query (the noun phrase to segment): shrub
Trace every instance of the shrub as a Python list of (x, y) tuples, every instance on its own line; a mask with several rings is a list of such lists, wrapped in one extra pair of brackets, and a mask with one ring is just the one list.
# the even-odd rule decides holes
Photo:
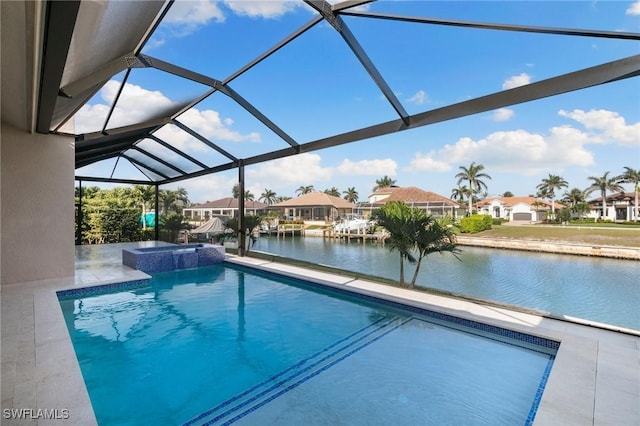
[(572, 214), (569, 208), (561, 208), (557, 213), (556, 217), (556, 221), (560, 223), (567, 223), (571, 220), (571, 216)]
[(460, 220), (460, 228), (463, 233), (475, 233), (490, 229), (492, 228), (493, 218), (489, 215), (471, 215), (473, 216), (466, 217)]
[(570, 221), (570, 223), (574, 224), (595, 223), (595, 218), (591, 217), (582, 217), (584, 218), (579, 218), (575, 219), (575, 218)]

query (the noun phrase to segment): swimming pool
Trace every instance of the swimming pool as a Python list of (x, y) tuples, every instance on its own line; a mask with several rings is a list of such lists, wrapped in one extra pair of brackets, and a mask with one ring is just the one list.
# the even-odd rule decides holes
[(257, 424), (341, 423), (356, 424), (527, 424), (532, 421), (558, 347), (556, 342), (416, 308), (409, 309), (279, 276), (227, 265), (156, 274), (150, 282), (135, 282), (118, 286), (116, 293), (107, 287), (59, 292), (60, 303), (89, 394), (99, 424)]

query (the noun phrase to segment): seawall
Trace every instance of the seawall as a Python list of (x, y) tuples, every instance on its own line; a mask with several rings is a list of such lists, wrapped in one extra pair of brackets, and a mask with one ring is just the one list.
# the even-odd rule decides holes
[(466, 236), (458, 236), (457, 240), (460, 245), (519, 250), (565, 254), (590, 256), (636, 260), (640, 260), (640, 248), (632, 247), (580, 244), (564, 242), (556, 242), (535, 240), (490, 238)]

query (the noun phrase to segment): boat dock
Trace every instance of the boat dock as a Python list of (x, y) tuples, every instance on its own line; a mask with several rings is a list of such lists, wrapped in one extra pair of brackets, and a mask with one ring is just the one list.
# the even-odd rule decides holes
[[(276, 230), (276, 234), (277, 238), (289, 236), (305, 236), (305, 230), (303, 224), (288, 224), (286, 225), (278, 225)], [(271, 235), (271, 232), (268, 233)]]
[(343, 240), (347, 242), (354, 240), (358, 242), (366, 243), (368, 241), (376, 243), (384, 243), (389, 234), (382, 232), (367, 233), (365, 230), (361, 231), (352, 232), (342, 231), (337, 231), (333, 229), (328, 229), (323, 232), (323, 236), (327, 238), (331, 238)]

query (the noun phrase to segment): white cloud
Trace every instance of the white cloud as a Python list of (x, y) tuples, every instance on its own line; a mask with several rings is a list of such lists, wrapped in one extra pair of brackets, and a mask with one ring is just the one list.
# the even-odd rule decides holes
[[(127, 83), (123, 89), (113, 114), (109, 123), (109, 127), (119, 127), (125, 125), (143, 121), (177, 105), (159, 91), (153, 91), (147, 90), (137, 85)], [(120, 82), (111, 79), (101, 90), (101, 96), (109, 106), (115, 98), (120, 87)]]
[(252, 0), (226, 0), (225, 5), (235, 13), (239, 15), (245, 15), (251, 17), (259, 17), (267, 19), (277, 18), (300, 7), (304, 7), (304, 3), (297, 1), (287, 1), (265, 0), (260, 1)]
[[(146, 120), (176, 105), (159, 91), (150, 91), (134, 84), (126, 84), (109, 122), (109, 128), (119, 127)], [(75, 115), (75, 133), (81, 133), (93, 132), (101, 130), (112, 102), (115, 98), (120, 86), (120, 82), (111, 79), (101, 90), (100, 95), (106, 104), (84, 105)]]
[(193, 108), (178, 117), (178, 120), (204, 136), (211, 139), (218, 139), (226, 141), (239, 142), (249, 141), (250, 142), (260, 142), (261, 140), (259, 133), (253, 132), (246, 134), (242, 134), (229, 128), (233, 123), (233, 119), (221, 119), (220, 115), (217, 111), (211, 110), (205, 110), (203, 111)]
[[(216, 0), (176, 0), (172, 6), (163, 22), (165, 24), (153, 37), (147, 47), (152, 48), (164, 44), (166, 37), (181, 37), (189, 35), (212, 22), (221, 23), (225, 22), (228, 13), (254, 18), (275, 19), (300, 7), (306, 7), (301, 1), (251, 0), (227, 0), (223, 2)], [(227, 6), (225, 10), (221, 5)]]
[(605, 110), (595, 110), (585, 111), (578, 109), (571, 111), (560, 110), (558, 115), (572, 119), (583, 125), (589, 133), (589, 140), (593, 143), (613, 143), (626, 146), (640, 146), (640, 122), (633, 124), (627, 124), (624, 117), (620, 116), (617, 112)]
[(626, 14), (629, 15), (636, 16), (640, 15), (640, 1), (636, 1), (630, 5), (626, 11)]
[(260, 180), (292, 184), (308, 185), (318, 181), (326, 181), (332, 178), (332, 169), (321, 166), (321, 158), (319, 154), (304, 153), (291, 157), (286, 157), (257, 165), (248, 169), (246, 174), (249, 180), (253, 182)]
[(533, 175), (549, 170), (556, 170), (572, 166), (588, 166), (594, 164), (593, 154), (584, 148), (584, 144), (588, 142), (588, 136), (579, 130), (567, 126), (551, 128), (549, 137), (521, 130), (495, 132), (477, 141), (467, 137), (459, 139), (454, 145), (447, 144), (442, 148), (425, 155), (416, 154), (409, 167), (410, 171), (420, 171), (443, 172), (461, 164), (468, 164), (472, 162), (483, 164), (490, 175), (492, 171), (520, 173), (527, 175)]
[(217, 1), (211, 0), (176, 0), (163, 21), (172, 24), (183, 25), (194, 29), (200, 26), (205, 25), (212, 20), (219, 22), (224, 22), (225, 18), (223, 11), (219, 7)]
[(220, 9), (218, 1), (212, 0), (176, 0), (171, 7), (163, 21), (163, 25), (161, 25), (147, 45), (147, 48), (154, 48), (165, 43), (167, 37), (183, 37), (192, 34), (202, 27), (207, 25), (212, 21), (220, 23), (224, 22), (226, 18), (224, 12)]
[(502, 88), (504, 90), (510, 89), (528, 84), (531, 82), (531, 76), (526, 73), (521, 73), (521, 74), (513, 76), (508, 79), (503, 83)]
[[(109, 128), (117, 127), (145, 120), (152, 116), (177, 105), (158, 91), (150, 91), (136, 85), (126, 84), (110, 121)], [(200, 110), (192, 108), (180, 116), (178, 120), (203, 136), (213, 141), (240, 142), (261, 142), (261, 134), (254, 132), (243, 134), (231, 128), (234, 122), (231, 118), (221, 118), (219, 112), (212, 110)], [(101, 130), (110, 105), (116, 94), (120, 83), (113, 80), (107, 83), (100, 93), (106, 104), (84, 105), (75, 116), (75, 133), (81, 133), (93, 132)], [(189, 153), (211, 153), (214, 157), (219, 155), (212, 153), (212, 149), (177, 127), (169, 125), (159, 130), (156, 135), (172, 145)], [(216, 161), (212, 158), (200, 159), (204, 161)]]
[(433, 158), (433, 153), (423, 155), (422, 153), (418, 152), (411, 161), (409, 167), (405, 170), (412, 172), (436, 172), (436, 173), (449, 171), (451, 169), (451, 165), (443, 161), (440, 161)]
[(391, 159), (385, 159), (363, 160), (355, 162), (345, 158), (340, 165), (336, 169), (337, 172), (344, 175), (375, 176), (387, 175), (392, 176), (396, 175), (397, 163)]
[(225, 174), (216, 173), (180, 182), (176, 185), (187, 188), (190, 201), (197, 203), (203, 203), (207, 201), (212, 201), (232, 196), (232, 187), (238, 183), (237, 176)]
[(420, 105), (425, 103), (428, 99), (428, 97), (425, 91), (421, 90), (420, 90), (414, 94), (411, 98), (407, 99), (407, 102), (418, 104)]
[(514, 111), (506, 108), (501, 108), (499, 109), (494, 111), (492, 115), (492, 120), (500, 122), (509, 120), (514, 115)]
[(101, 104), (91, 105), (85, 104), (78, 110), (73, 119), (68, 121), (65, 125), (60, 128), (60, 132), (83, 134), (102, 130), (103, 124), (109, 109), (106, 105)]

